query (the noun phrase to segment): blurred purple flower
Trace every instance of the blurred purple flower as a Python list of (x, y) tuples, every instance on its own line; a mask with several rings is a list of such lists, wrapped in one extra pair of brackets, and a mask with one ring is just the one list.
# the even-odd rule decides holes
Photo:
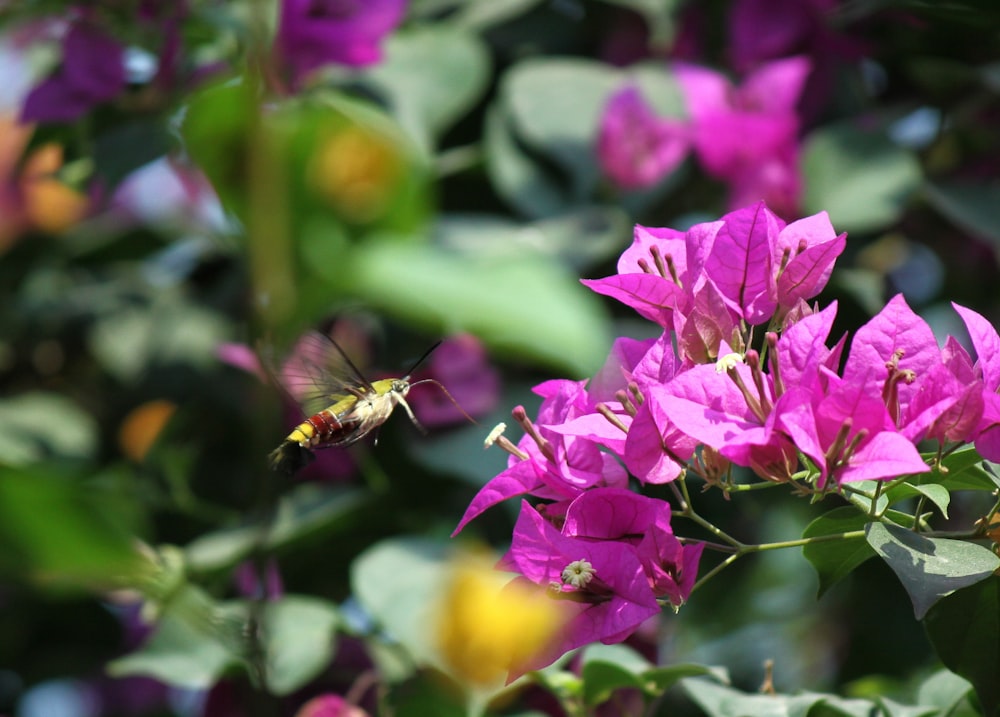
[(87, 19), (80, 19), (73, 22), (63, 38), (61, 63), (54, 73), (35, 87), (28, 95), (22, 108), (21, 122), (71, 122), (88, 112), (92, 107), (115, 98), (125, 89), (126, 83), (123, 48), (117, 41)]
[(309, 73), (327, 63), (361, 67), (380, 62), (382, 55), (380, 44), (384, 36), (394, 29), (402, 20), (406, 10), (406, 0), (282, 0), (276, 40), (276, 50), (291, 76), (292, 85), (298, 86)]
[(597, 143), (597, 153), (603, 172), (623, 189), (639, 189), (654, 185), (674, 171), (685, 159), (690, 145), (688, 128), (683, 121), (657, 116), (636, 86), (627, 86), (612, 95), (606, 103), (601, 119)]
[(801, 180), (798, 170), (798, 135), (800, 124), (796, 109), (811, 64), (805, 57), (793, 57), (763, 65), (748, 75), (740, 86), (734, 86), (724, 75), (708, 68), (686, 64), (678, 65), (676, 74), (681, 86), (692, 122), (694, 149), (705, 172), (726, 182), (730, 188), (730, 208), (739, 207), (762, 199), (779, 215), (792, 216), (797, 214), (801, 191)]
[(314, 697), (300, 707), (293, 717), (368, 717), (369, 713), (357, 706), (349, 702), (343, 697), (336, 694), (329, 693)]
[(863, 42), (845, 34), (837, 27), (834, 15), (842, 0), (734, 0), (729, 15), (729, 56), (732, 66), (739, 72), (747, 72), (767, 62), (781, 58), (802, 55), (809, 57), (812, 68), (800, 107), (806, 117), (815, 117), (830, 99), (838, 70), (844, 63), (859, 60), (867, 52)]
[(253, 561), (245, 561), (237, 566), (233, 574), (233, 580), (237, 590), (241, 595), (254, 599), (278, 600), (284, 595), (284, 587), (277, 561), (272, 558), (265, 563), (263, 573)]

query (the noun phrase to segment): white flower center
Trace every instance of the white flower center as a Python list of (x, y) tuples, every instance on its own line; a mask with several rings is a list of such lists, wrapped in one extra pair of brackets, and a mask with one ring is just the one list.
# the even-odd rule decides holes
[(582, 559), (571, 562), (564, 568), (560, 576), (563, 583), (571, 586), (575, 588), (582, 588), (591, 582), (596, 573), (591, 563)]

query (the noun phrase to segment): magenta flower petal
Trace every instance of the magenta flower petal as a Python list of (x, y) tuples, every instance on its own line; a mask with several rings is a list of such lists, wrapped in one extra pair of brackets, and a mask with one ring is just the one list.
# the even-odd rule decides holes
[(597, 144), (597, 155), (604, 173), (619, 186), (626, 189), (639, 189), (657, 184), (676, 169), (687, 155), (690, 144), (686, 125), (681, 121), (658, 117), (645, 100), (637, 87), (627, 86), (612, 95), (605, 106), (600, 123)]
[[(855, 333), (843, 373), (844, 380), (849, 383), (860, 383), (862, 390), (870, 395), (882, 396), (889, 373), (888, 364), (898, 352), (898, 370), (913, 371), (918, 377), (940, 362), (940, 351), (935, 337), (928, 324), (911, 310), (901, 295), (895, 295), (881, 311)], [(899, 402), (905, 405), (916, 388), (903, 382), (898, 382)]]
[[(609, 644), (622, 641), (648, 618), (659, 613), (660, 609), (633, 546), (617, 541), (594, 541), (563, 535), (524, 501), (515, 528), (511, 547), (503, 563), (515, 568), (527, 579), (545, 589), (554, 584), (562, 586), (562, 590), (554, 596), (565, 607), (569, 621), (558, 642), (551, 650), (512, 670), (510, 679), (527, 670), (539, 669), (566, 652), (597, 640)], [(563, 571), (570, 565), (584, 560), (592, 571), (592, 580), (576, 587), (563, 581)]]
[(289, 69), (294, 84), (298, 84), (312, 71), (324, 65), (335, 64), (359, 67), (370, 65), (380, 61), (382, 56), (381, 41), (403, 20), (407, 0), (281, 0), (279, 22), (275, 42), (276, 50)]
[(534, 463), (530, 460), (514, 460), (507, 469), (492, 479), (477, 492), (453, 532), (452, 537), (456, 535), (473, 519), (489, 508), (510, 498), (535, 492), (544, 485), (539, 478)]
[(738, 305), (744, 319), (751, 324), (764, 323), (773, 313), (777, 305), (770, 290), (773, 272), (771, 254), (771, 246), (785, 224), (760, 201), (753, 206), (732, 212), (723, 217), (724, 225), (716, 237), (712, 252), (705, 265), (705, 272), (710, 276), (722, 293)]
[(63, 56), (59, 68), (47, 79), (34, 88), (26, 98), (21, 114), (21, 122), (69, 122), (75, 120), (97, 105), (117, 97), (125, 88), (124, 50), (117, 41), (94, 24), (80, 20), (70, 27), (63, 40)]
[(664, 327), (670, 327), (672, 318), (672, 312), (684, 299), (683, 290), (673, 282), (652, 274), (619, 274), (595, 280), (580, 280), (584, 285), (598, 293), (615, 299), (632, 308), (643, 317)]
[(851, 482), (863, 480), (877, 480), (892, 479), (904, 475), (928, 472), (931, 468), (924, 462), (914, 444), (899, 433), (886, 431), (876, 434), (855, 452), (847, 465), (837, 475), (838, 483)]

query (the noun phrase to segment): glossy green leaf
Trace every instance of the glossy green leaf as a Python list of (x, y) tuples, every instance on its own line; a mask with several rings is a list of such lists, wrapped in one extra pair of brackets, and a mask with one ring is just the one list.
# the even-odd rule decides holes
[(897, 221), (910, 198), (920, 184), (922, 177), (920, 165), (913, 153), (893, 144), (883, 132), (865, 130), (855, 122), (824, 126), (810, 134), (804, 142), (802, 165), (805, 182), (805, 193), (802, 213), (806, 215), (826, 210), (838, 231), (867, 232), (878, 230)]
[(267, 658), (266, 678), (268, 689), (275, 694), (286, 695), (306, 685), (327, 666), (335, 651), (335, 633), (339, 618), (335, 605), (319, 599), (303, 596), (287, 595), (275, 602), (268, 602), (263, 607), (263, 628)]
[(384, 60), (367, 75), (387, 96), (394, 115), (411, 134), (424, 151), (429, 154), (437, 137), (453, 123), (467, 112), (484, 91), (490, 79), (490, 58), (486, 48), (478, 36), (452, 25), (440, 25), (409, 28), (392, 34), (386, 43)]
[(94, 419), (69, 399), (59, 394), (39, 391), (32, 391), (0, 400), (0, 464), (21, 466), (51, 458), (67, 460), (84, 460), (92, 457), (97, 447), (97, 427)]
[[(835, 583), (847, 575), (862, 563), (876, 554), (865, 540), (860, 538), (855, 540), (831, 540), (806, 544), (803, 548), (803, 555), (814, 566), (819, 578), (819, 595), (823, 594)], [(850, 506), (843, 506), (834, 509), (812, 521), (803, 533), (803, 538), (813, 538), (863, 530), (869, 519), (865, 514)]]
[(353, 292), (372, 306), (432, 331), (468, 331), (475, 334), (494, 350), (529, 357), (578, 376), (591, 374), (603, 363), (610, 341), (607, 316), (598, 298), (578, 284), (576, 278), (544, 258), (529, 255), (518, 259), (495, 259), (467, 256), (435, 247), (372, 241), (357, 248), (354, 255)]
[(924, 620), (928, 635), (938, 656), (947, 667), (973, 684), (985, 715), (1000, 715), (1000, 611), (1000, 576), (993, 575), (986, 579), (964, 588), (940, 600), (928, 612)]
[(911, 599), (917, 619), (921, 619), (932, 605), (942, 597), (987, 578), (1000, 566), (1000, 558), (989, 550), (975, 543), (950, 539), (928, 538), (900, 527), (878, 523), (870, 523), (866, 529), (868, 543), (888, 564), (896, 574)]

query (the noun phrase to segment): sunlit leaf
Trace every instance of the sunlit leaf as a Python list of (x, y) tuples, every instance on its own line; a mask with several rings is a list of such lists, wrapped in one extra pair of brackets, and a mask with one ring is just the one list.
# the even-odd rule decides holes
[(435, 247), (372, 241), (356, 249), (352, 275), (354, 293), (379, 309), (432, 331), (468, 331), (480, 337), (492, 350), (526, 356), (578, 375), (589, 375), (600, 366), (610, 345), (608, 319), (597, 298), (578, 284), (574, 277), (551, 262), (536, 256), (502, 260), (463, 255)]
[(393, 113), (427, 153), (431, 151), (435, 140), (448, 126), (464, 115), (485, 89), (490, 77), (490, 59), (486, 48), (478, 37), (451, 24), (410, 28), (393, 34), (386, 44), (384, 60), (367, 75), (388, 97)]
[(198, 588), (187, 584), (167, 605), (150, 639), (136, 651), (108, 664), (108, 673), (114, 676), (138, 675), (152, 677), (168, 684), (189, 689), (205, 689), (210, 687), (229, 669), (242, 664), (245, 648), (241, 636), (246, 617), (245, 609), (233, 605), (225, 606), (216, 603)]
[(958, 590), (986, 579), (1000, 566), (1000, 558), (989, 550), (972, 542), (939, 538), (928, 538), (900, 527), (871, 522), (866, 529), (868, 543), (888, 564), (896, 574), (911, 599), (917, 619), (921, 619), (937, 600)]
[(38, 391), (32, 391), (0, 400), (0, 464), (15, 465), (24, 465), (50, 458), (77, 460), (91, 458), (97, 446), (97, 428), (94, 419), (69, 399), (58, 394)]
[(335, 630), (338, 623), (338, 612), (335, 606), (320, 599), (302, 596), (287, 595), (275, 602), (268, 602), (263, 607), (263, 625), (267, 658), (266, 676), (268, 687), (275, 694), (286, 695), (304, 686), (324, 669), (334, 655), (335, 645)]
[(922, 176), (920, 165), (913, 153), (892, 143), (884, 133), (866, 130), (855, 122), (825, 126), (809, 135), (804, 142), (802, 164), (805, 180), (804, 215), (826, 210), (836, 228), (850, 232), (864, 232), (877, 230), (897, 221), (911, 196), (919, 186)]
[(393, 640), (399, 642), (420, 664), (440, 664), (440, 656), (435, 644), (434, 626), (435, 610), (441, 598), (441, 591), (447, 575), (449, 550), (447, 544), (424, 539), (410, 538), (396, 538), (382, 541), (360, 555), (352, 564), (351, 581), (354, 594), (365, 609)]

